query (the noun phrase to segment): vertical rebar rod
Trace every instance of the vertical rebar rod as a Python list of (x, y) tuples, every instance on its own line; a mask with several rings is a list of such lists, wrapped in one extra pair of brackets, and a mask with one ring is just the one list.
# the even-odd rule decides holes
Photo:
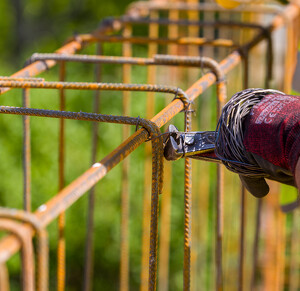
[(10, 290), (9, 277), (7, 267), (5, 263), (1, 263), (0, 266), (0, 290), (3, 291), (8, 291)]
[[(129, 157), (123, 161), (122, 166), (122, 175), (121, 198), (121, 241), (120, 252), (121, 250), (120, 258), (121, 256), (120, 265), (120, 291), (129, 291), (129, 212), (130, 202), (129, 179), (129, 171), (130, 161)], [(128, 92), (123, 92), (123, 98), (122, 113), (125, 117), (130, 115), (130, 109), (131, 93), (127, 91)], [(131, 65), (127, 64), (123, 64), (123, 83), (131, 83)], [(123, 44), (123, 56), (128, 57), (132, 57), (132, 46), (129, 42)], [(123, 37), (130, 37), (132, 33), (132, 29), (131, 25), (127, 24), (123, 30)], [(124, 141), (129, 136), (130, 130), (128, 125), (123, 125), (122, 130), (122, 136)]]
[[(93, 268), (94, 264), (93, 256), (94, 248), (94, 236), (93, 238), (94, 230), (94, 216), (95, 194), (95, 187), (92, 187), (90, 191), (89, 190), (88, 201), (87, 230), (86, 234), (85, 251), (84, 272), (83, 291), (91, 291), (92, 289)], [(92, 134), (91, 149), (92, 147), (91, 156), (91, 163), (93, 164), (97, 161), (98, 143), (98, 136), (99, 122), (92, 122)], [(100, 101), (100, 91), (98, 90), (94, 92), (93, 113), (99, 113)], [(95, 64), (95, 81), (100, 83), (101, 79), (101, 64)], [(96, 55), (102, 55), (102, 45), (98, 42), (96, 49)]]
[(34, 273), (34, 252), (33, 248), (32, 239), (30, 232), (26, 229), (21, 224), (10, 219), (0, 219), (0, 229), (13, 233), (19, 240), (22, 246), (21, 252), (22, 268), (22, 291), (35, 291)]
[[(185, 274), (189, 276), (189, 280), (188, 285), (184, 281), (184, 290), (190, 290), (193, 285), (193, 281), (197, 276), (196, 270), (197, 270), (196, 266), (197, 254), (195, 247), (193, 245), (193, 241), (192, 232), (194, 237), (192, 225), (193, 217), (193, 213), (189, 213), (190, 215), (190, 220), (189, 225), (190, 229), (189, 240), (190, 247), (189, 254), (190, 258), (189, 267), (185, 263), (183, 268), (188, 267), (189, 269), (189, 274)], [(192, 185), (186, 185), (185, 190), (185, 201), (190, 204), (185, 210), (185, 216), (187, 216), (188, 212), (192, 212)], [(192, 182), (192, 175), (191, 171), (192, 167), (192, 161), (189, 159), (185, 159), (185, 179), (188, 184), (189, 178)], [(199, 36), (199, 28), (196, 26), (189, 26), (187, 32), (188, 36), (192, 38)], [(188, 11), (187, 16), (188, 20), (193, 21), (198, 21), (199, 11)], [(188, 46), (187, 52), (189, 56), (198, 56), (199, 52), (198, 51), (198, 46)], [(189, 84), (191, 80), (195, 80), (197, 76), (195, 70), (188, 70), (187, 75)], [(197, 0), (187, 0), (187, 3), (192, 5), (198, 2)], [(185, 240), (189, 237), (185, 234)], [(191, 120), (192, 122), (192, 116), (190, 116)], [(192, 128), (188, 129), (192, 131)], [(188, 242), (185, 241), (185, 245)], [(187, 227), (185, 224), (185, 228)]]
[(299, 250), (300, 252), (299, 245), (299, 209), (297, 209), (292, 212), (292, 228), (291, 241), (290, 262), (289, 286), (289, 291), (295, 291), (299, 290)]
[(244, 261), (245, 241), (245, 195), (246, 193), (245, 188), (242, 184), (241, 188), (241, 192), (240, 213), (240, 237), (239, 256), (239, 260), (238, 279), (238, 290), (241, 291), (243, 290), (244, 280)]
[[(223, 290), (223, 224), (224, 216), (223, 211), (224, 205), (223, 201), (224, 197), (224, 168), (219, 163), (217, 166), (217, 180), (216, 215), (216, 248), (215, 252), (216, 254), (215, 258), (216, 262), (216, 290)], [(221, 113), (222, 108), (225, 104), (226, 100), (226, 91), (225, 80), (218, 80), (217, 89), (217, 120)]]
[[(27, 212), (27, 211), (18, 210), (14, 209), (0, 207), (0, 221), (2, 218), (7, 219), (14, 220), (23, 222), (31, 226), (36, 233), (37, 237), (37, 245), (36, 249), (37, 257), (36, 263), (37, 262), (36, 272), (37, 280), (36, 279), (37, 286), (36, 291), (45, 291), (49, 290), (48, 287), (48, 269), (49, 271), (48, 262), (48, 235), (47, 231), (43, 228), (41, 226), (35, 215)], [(0, 290), (2, 291), (1, 281), (0, 283)], [(1, 269), (1, 265), (5, 267), (7, 266), (0, 264), (0, 271)], [(4, 291), (5, 290), (3, 286)]]
[[(65, 277), (66, 273), (65, 268), (66, 268), (65, 263), (65, 213), (61, 213), (58, 218), (58, 237), (57, 260), (57, 291), (65, 291)], [(59, 169), (58, 186), (59, 190), (63, 189), (64, 185), (65, 175), (65, 123), (64, 119), (60, 119), (59, 122)], [(65, 93), (64, 89), (59, 89), (60, 105), (60, 110), (63, 111), (65, 110)], [(65, 70), (65, 62), (61, 62), (59, 68), (59, 77), (60, 81), (64, 81), (66, 73)]]
[(172, 182), (172, 163), (166, 163), (165, 168), (165, 175), (164, 192), (162, 197), (161, 206), (161, 216), (160, 214), (161, 219), (160, 234), (159, 267), (159, 271), (158, 290), (162, 291), (165, 290), (169, 290), (169, 268), (170, 246), (170, 231), (171, 209), (171, 204)]
[(261, 214), (262, 204), (263, 200), (258, 198), (256, 208), (255, 227), (255, 232), (253, 245), (252, 268), (251, 286), (250, 290), (254, 290), (255, 289), (256, 281), (256, 275), (258, 266), (259, 246), (259, 238), (261, 226)]
[[(151, 215), (151, 211), (150, 206), (151, 205), (149, 191), (151, 188), (152, 183), (151, 178), (151, 172), (152, 162), (150, 156), (151, 151), (151, 147), (149, 144), (145, 144), (145, 172), (143, 204), (143, 223), (142, 246), (142, 251), (141, 274), (141, 282), (140, 291), (146, 291), (151, 286), (148, 286), (149, 267), (149, 253), (150, 231), (150, 227), (149, 223)], [(154, 93), (150, 92), (147, 92), (146, 109), (146, 118), (149, 119), (154, 116), (154, 108), (155, 104)], [(147, 83), (151, 84), (155, 84), (155, 78), (156, 72), (155, 67), (149, 66), (147, 69)], [(149, 37), (158, 37), (158, 30), (159, 28), (157, 24), (150, 24), (148, 34), (149, 32)], [(157, 52), (158, 45), (154, 43), (148, 44), (148, 57), (153, 57)], [(150, 13), (150, 17), (156, 19), (158, 18), (158, 14), (155, 10)]]
[(222, 165), (217, 165), (217, 188), (216, 211), (216, 264), (216, 290), (223, 290), (223, 195), (224, 191), (223, 188), (224, 172), (221, 166)]
[(284, 65), (283, 86), (283, 91), (288, 94), (291, 90), (292, 81), (294, 64), (295, 59), (293, 45), (293, 38), (294, 34), (293, 31), (294, 29), (292, 21), (288, 19), (286, 19), (287, 38), (286, 41), (287, 47), (286, 45), (285, 61)]
[[(172, 163), (166, 163), (165, 168), (165, 174), (164, 193), (161, 202), (161, 216), (160, 235), (159, 266), (159, 270), (158, 291), (169, 290), (169, 269), (170, 247), (170, 235), (171, 207), (172, 185)], [(178, 25), (168, 25), (168, 38), (178, 38)], [(171, 67), (169, 71), (168, 77), (173, 84), (177, 81), (178, 73), (178, 69), (175, 67)], [(169, 10), (168, 15), (169, 20), (178, 20), (179, 16), (178, 10)], [(176, 55), (178, 47), (176, 44), (170, 44), (167, 49), (169, 55)], [(169, 100), (166, 100), (166, 105), (169, 104)]]
[[(188, 33), (187, 31), (188, 36), (192, 38), (200, 36), (199, 35), (199, 27), (195, 26), (188, 26)], [(196, 45), (192, 45), (188, 46), (188, 55), (191, 56), (198, 56), (199, 54), (199, 50), (198, 52), (199, 47)], [(188, 20), (193, 21), (198, 21), (199, 12), (197, 11), (191, 11), (193, 10), (187, 12), (187, 14)], [(194, 70), (188, 70), (188, 80), (195, 79), (196, 74)], [(197, 1), (199, 0), (187, 0), (187, 4), (188, 3), (192, 5), (199, 2)]]
[[(24, 210), (30, 212), (31, 210), (31, 146), (30, 139), (31, 141), (30, 134), (30, 117), (28, 116), (23, 116), (23, 192), (23, 206)], [(22, 99), (23, 107), (29, 108), (30, 106), (30, 90), (31, 89), (27, 88), (22, 90)]]
[(277, 233), (276, 254), (276, 272), (275, 276), (276, 280), (276, 291), (279, 291), (284, 290), (285, 268), (285, 237), (286, 239), (285, 232), (286, 217), (285, 214), (278, 208), (280, 207), (276, 207), (277, 215), (277, 221), (276, 225)]
[[(183, 277), (183, 291), (190, 291), (190, 283), (191, 277), (190, 279), (191, 266), (190, 262), (191, 256), (191, 248), (192, 236), (191, 232), (192, 214), (191, 212), (192, 208), (192, 162), (190, 158), (185, 158), (185, 167), (184, 190), (184, 254)], [(185, 131), (191, 131), (192, 127), (192, 120), (190, 108), (187, 108), (185, 114)]]

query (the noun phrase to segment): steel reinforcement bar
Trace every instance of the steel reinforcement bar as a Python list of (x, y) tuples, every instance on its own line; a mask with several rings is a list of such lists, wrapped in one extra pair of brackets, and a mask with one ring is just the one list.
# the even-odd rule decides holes
[[(148, 132), (144, 129), (140, 129), (110, 154), (83, 174), (68, 186), (58, 193), (58, 195), (50, 200), (39, 208), (33, 215), (37, 218), (40, 224), (43, 228), (71, 205), (98, 181), (110, 170), (140, 145), (148, 139)], [(13, 75), (14, 78), (30, 78), (23, 80), (8, 80), (1, 79), (0, 84), (3, 87), (1, 93), (8, 91), (9, 87), (22, 88), (41, 88), (103, 90), (111, 88), (111, 84), (105, 84), (95, 83), (91, 84), (83, 83), (51, 82), (46, 82), (42, 80), (32, 80), (31, 77), (55, 65), (56, 60), (48, 60), (46, 61), (38, 61), (29, 65), (22, 70)], [(88, 120), (94, 120), (85, 113), (65, 113), (61, 111), (53, 112), (22, 108), (1, 107), (2, 113), (26, 115), (35, 115), (35, 114), (60, 118), (68, 117), (77, 119), (84, 118), (91, 118)], [(161, 127), (184, 108), (186, 106), (180, 101), (175, 99), (151, 120), (155, 128)], [(205, 90), (217, 81), (217, 76), (213, 73), (208, 73), (201, 78), (185, 92), (181, 92), (191, 101), (194, 100)], [(21, 243), (12, 236), (9, 236), (0, 242), (0, 262), (5, 262), (12, 254), (18, 250)], [(267, 29), (270, 32), (284, 25), (287, 15), (291, 18), (299, 15), (299, 8), (295, 5), (291, 3), (282, 13), (275, 16), (272, 23)], [(227, 73), (241, 61), (242, 48), (232, 53), (220, 63), (220, 67), (224, 74)], [(57, 51), (59, 53), (74, 53), (90, 42), (96, 41), (97, 37), (83, 40), (79, 37)], [(150, 264), (149, 289), (154, 290), (156, 286), (156, 250), (152, 249), (153, 253), (150, 256)], [(151, 220), (156, 221), (157, 228), (158, 208), (158, 194), (152, 196), (153, 202)], [(244, 49), (249, 50), (266, 37), (265, 31), (258, 34), (253, 41), (246, 45)], [(153, 166), (156, 170), (152, 173), (156, 178), (152, 187), (156, 188), (155, 193), (158, 193), (158, 173), (161, 168), (156, 162)], [(117, 84), (119, 90), (131, 90), (135, 91), (137, 85), (124, 86), (124, 84)], [(157, 239), (157, 230), (151, 230), (151, 238), (152, 244), (156, 249)], [(105, 26), (95, 34), (99, 35), (99, 31), (104, 34), (114, 29), (113, 25), (109, 26)], [(127, 121), (131, 124), (136, 124), (137, 121), (146, 127), (142, 119)], [(162, 92), (169, 93), (178, 94), (177, 87), (171, 92), (167, 90)], [(153, 91), (148, 85), (144, 85), (143, 90)], [(152, 141), (161, 139), (156, 129), (157, 134), (156, 138), (152, 137)], [(34, 230), (24, 226), (32, 236)]]

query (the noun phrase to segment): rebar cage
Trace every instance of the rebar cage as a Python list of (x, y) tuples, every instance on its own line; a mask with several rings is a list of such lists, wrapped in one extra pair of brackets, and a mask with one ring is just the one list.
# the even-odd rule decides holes
[[(0, 92), (4, 105), (0, 106), (1, 122), (9, 121), (17, 131), (23, 126), (23, 141), (20, 149), (23, 153), (23, 186), (0, 209), (0, 229), (8, 233), (0, 240), (0, 290), (10, 290), (10, 273), (22, 272), (21, 287), (25, 291), (36, 290), (114, 290), (220, 290), (299, 290), (299, 210), (287, 215), (281, 212), (277, 199), (278, 185), (274, 184), (268, 197), (258, 201), (244, 192), (234, 174), (224, 171), (223, 166), (189, 159), (172, 163), (163, 161), (163, 138), (161, 128), (171, 121), (183, 130), (214, 130), (221, 109), (227, 98), (240, 89), (251, 87), (270, 87), (290, 93), (297, 48), (300, 8), (299, 1), (285, 6), (256, 4), (241, 6), (231, 10), (226, 10), (214, 4), (191, 2), (133, 2), (122, 17), (104, 19), (96, 31), (72, 37), (54, 53), (35, 53), (28, 60), (24, 68), (9, 77), (0, 77)], [(119, 276), (114, 273), (109, 287), (101, 283), (101, 269), (105, 263), (98, 264), (99, 259), (116, 260), (119, 267)], [(48, 159), (49, 165), (40, 165), (39, 158), (43, 153), (44, 144), (46, 153), (56, 151), (57, 162)], [(82, 253), (82, 262), (75, 262), (68, 258), (68, 248), (75, 247)], [(21, 271), (6, 266), (20, 252)], [(57, 249), (56, 265), (49, 268), (49, 241), (51, 254)], [(83, 213), (81, 224), (71, 215), (73, 204), (77, 213)], [(107, 245), (97, 246), (97, 235), (106, 237)], [(54, 188), (44, 189), (42, 185), (45, 179), (51, 179)], [(101, 220), (114, 223), (109, 230), (102, 227)], [(14, 141), (15, 135), (5, 134), (6, 144)], [(47, 125), (58, 119), (57, 131)], [(141, 249), (135, 250), (129, 245), (136, 240)], [(114, 211), (120, 215), (109, 219), (110, 211)], [(72, 286), (72, 281), (82, 282), (82, 286)], [(23, 115), (22, 120), (6, 115)], [(68, 227), (73, 234), (68, 241)], [(16, 179), (16, 190), (22, 182)], [(3, 173), (3, 180), (12, 173)]]

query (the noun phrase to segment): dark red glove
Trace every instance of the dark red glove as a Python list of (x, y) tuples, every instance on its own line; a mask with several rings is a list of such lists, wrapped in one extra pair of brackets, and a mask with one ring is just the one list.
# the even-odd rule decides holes
[[(287, 184), (295, 186), (295, 181), (294, 177), (296, 164), (300, 154), (300, 96), (293, 96), (276, 94), (272, 94), (263, 97), (261, 101), (253, 107), (248, 115), (243, 122), (244, 134), (243, 143), (247, 152), (247, 157), (251, 164), (257, 164), (267, 174), (266, 178), (278, 181)], [(269, 192), (269, 188), (264, 179), (253, 176), (245, 176), (239, 175), (245, 187), (254, 195), (261, 198)]]

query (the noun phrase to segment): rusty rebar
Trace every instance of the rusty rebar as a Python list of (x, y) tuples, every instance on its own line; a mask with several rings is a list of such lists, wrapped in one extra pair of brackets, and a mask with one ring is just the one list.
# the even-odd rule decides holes
[[(66, 264), (66, 257), (65, 225), (65, 213), (61, 213), (58, 218), (58, 234), (57, 257), (57, 291), (65, 291)], [(65, 122), (63, 118), (58, 121), (59, 122), (58, 159), (58, 191), (64, 188), (65, 182)], [(60, 88), (59, 93), (59, 107), (60, 111), (65, 111), (65, 90)], [(59, 67), (59, 79), (62, 83), (65, 80), (66, 74), (65, 62), (60, 62)]]
[(256, 210), (255, 225), (255, 231), (252, 254), (252, 272), (251, 276), (250, 289), (253, 290), (254, 290), (256, 283), (256, 277), (258, 265), (259, 249), (259, 239), (261, 228), (261, 221), (262, 199), (258, 199), (257, 202)]
[[(88, 291), (92, 290), (92, 284), (94, 261), (94, 255), (93, 257), (94, 249), (94, 220), (95, 198), (95, 187), (92, 187), (88, 195), (88, 204), (86, 228), (85, 251), (84, 265), (84, 269), (83, 290)], [(97, 121), (92, 123), (91, 158), (91, 165), (95, 164), (97, 160), (98, 146), (99, 143), (98, 138), (99, 123)], [(100, 90), (96, 90), (94, 95), (93, 108), (93, 113), (100, 113)], [(101, 73), (102, 73), (100, 64), (96, 64), (95, 69), (95, 81), (100, 83), (101, 79)], [(99, 42), (97, 45), (96, 51), (97, 55), (102, 53), (102, 46)]]
[[(191, 210), (192, 212), (192, 162), (190, 158), (185, 158), (185, 164), (184, 187), (184, 253), (183, 276), (183, 291), (190, 291), (190, 283), (191, 261), (190, 263), (191, 257), (191, 251), (192, 235), (191, 231), (192, 215)], [(187, 132), (192, 130), (192, 119), (190, 105), (185, 111), (185, 131)]]
[(214, 3), (198, 3), (176, 2), (169, 3), (162, 1), (161, 2), (157, 1), (150, 2), (148, 1), (138, 1), (129, 5), (127, 10), (127, 14), (134, 16), (139, 15), (144, 16), (148, 15), (150, 11), (160, 11), (158, 10), (165, 11), (195, 11), (202, 12), (200, 11), (213, 12), (232, 13), (249, 12), (263, 14), (275, 14), (281, 11), (280, 7), (263, 5), (240, 6), (233, 9), (225, 9)]
[(41, 225), (39, 221), (34, 214), (29, 213), (25, 211), (14, 209), (0, 207), (0, 218), (7, 218), (21, 221), (30, 225), (36, 233), (38, 238), (37, 245), (37, 273), (36, 271), (37, 277), (37, 291), (47, 291), (48, 289), (48, 236), (47, 232)]
[(240, 240), (239, 253), (238, 274), (238, 290), (241, 291), (243, 290), (244, 280), (244, 262), (245, 242), (245, 230), (246, 226), (245, 222), (245, 218), (246, 212), (245, 214), (246, 209), (245, 207), (246, 203), (245, 198), (246, 191), (244, 186), (242, 185), (241, 184), (241, 189), (240, 216)]
[(19, 223), (13, 221), (9, 219), (0, 219), (0, 229), (11, 233), (15, 235), (18, 239), (22, 247), (22, 255), (21, 259), (22, 263), (22, 291), (35, 291), (34, 277), (34, 273), (33, 250), (32, 239), (29, 231), (26, 229)]
[[(161, 202), (160, 239), (159, 248), (159, 271), (158, 290), (169, 290), (169, 270), (170, 248), (170, 238), (171, 228), (170, 224), (171, 216), (171, 207), (172, 185), (173, 184), (172, 177), (172, 163), (165, 163), (165, 176), (164, 191)], [(178, 38), (178, 26), (174, 25), (168, 25), (168, 38)], [(172, 74), (169, 74), (168, 79), (173, 83), (177, 83), (178, 79), (178, 71), (176, 68), (172, 68)], [(175, 43), (167, 46), (167, 53), (171, 55), (177, 55), (178, 51), (178, 47)], [(178, 19), (180, 14), (176, 11), (173, 11), (168, 14), (169, 19)], [(151, 17), (153, 13), (159, 14), (158, 11), (151, 11)], [(168, 101), (167, 99), (165, 105)]]
[(179, 19), (173, 20), (166, 18), (137, 18), (132, 17), (124, 16), (118, 19), (116, 18), (112, 21), (119, 21), (123, 24), (151, 24), (153, 23), (166, 26), (167, 25), (187, 26), (204, 27), (213, 27), (217, 28), (224, 27), (228, 27), (236, 29), (257, 29), (262, 30), (265, 28), (261, 25), (253, 23), (249, 23), (238, 21), (232, 21), (218, 20), (210, 21), (200, 20), (202, 21), (197, 20)]
[(289, 265), (290, 269), (290, 272), (288, 280), (289, 280), (289, 291), (295, 291), (299, 289), (299, 278), (298, 274), (299, 266), (299, 209), (297, 209), (292, 212), (292, 223), (291, 244), (291, 249), (290, 253), (291, 253)]
[(9, 277), (9, 276), (6, 264), (2, 263), (1, 265), (0, 263), (0, 290), (4, 291), (8, 291), (10, 290)]
[[(27, 116), (23, 116), (23, 209), (29, 212), (31, 211), (31, 148), (30, 127), (30, 118)], [(30, 107), (30, 94), (29, 89), (23, 89), (22, 92), (22, 99), (23, 107)]]
[[(143, 210), (146, 210), (143, 219), (146, 221), (143, 221), (143, 226), (147, 225), (149, 218), (150, 213), (150, 237), (145, 235), (143, 237), (143, 244), (150, 240), (149, 265), (148, 273), (149, 271), (148, 284), (148, 290), (156, 291), (157, 269), (157, 263), (156, 261), (152, 269), (151, 262), (155, 258), (151, 253), (151, 241), (154, 241), (154, 237), (152, 231), (153, 212), (152, 207), (154, 201), (158, 208), (160, 202), (153, 200), (153, 195), (151, 198), (151, 208), (149, 214), (149, 207), (147, 204), (149, 203), (148, 194), (148, 187), (150, 188), (151, 183), (150, 183), (149, 179), (146, 179), (144, 193)], [(148, 91), (147, 96), (147, 113), (147, 119), (153, 117), (155, 105), (154, 94)], [(151, 23), (148, 30), (149, 37), (157, 38), (159, 34), (159, 28), (157, 24)], [(155, 80), (156, 67), (147, 67), (147, 82), (153, 83), (157, 80)], [(158, 43), (151, 43), (148, 47), (148, 57), (152, 56), (152, 55), (157, 53), (158, 47)], [(150, 13), (150, 17), (154, 19), (158, 19), (159, 17), (158, 12), (154, 11)], [(146, 175), (148, 175), (147, 171), (150, 168), (149, 161), (146, 160), (145, 171), (146, 169)], [(157, 258), (158, 234), (155, 239), (156, 243), (155, 250), (156, 256)], [(148, 155), (149, 149), (146, 144), (145, 150), (145, 154)], [(141, 282), (141, 291), (144, 290), (146, 285)], [(143, 271), (147, 270), (144, 266), (140, 276), (144, 278)], [(183, 102), (187, 101), (185, 93), (182, 100)], [(163, 169), (159, 171), (163, 174)], [(152, 174), (152, 181), (153, 179), (153, 172)], [(146, 227), (146, 231), (149, 229)], [(147, 249), (143, 247), (143, 250)], [(152, 166), (152, 172), (153, 170), (153, 165)], [(176, 92), (175, 95), (176, 98)], [(158, 197), (155, 198), (158, 199)]]
[[(129, 291), (129, 224), (130, 202), (129, 174), (130, 168), (130, 161), (129, 156), (122, 164), (122, 173), (121, 196), (121, 232), (120, 255), (120, 284), (119, 291)], [(131, 92), (126, 91), (122, 93), (122, 115), (126, 116), (130, 116), (130, 110)], [(122, 68), (123, 70), (123, 83), (131, 83), (131, 66), (128, 64), (124, 64)], [(123, 55), (126, 57), (131, 57), (132, 53), (132, 47), (131, 43), (123, 43)], [(130, 131), (128, 125), (123, 125), (122, 130), (122, 138), (125, 139), (130, 135)], [(130, 36), (132, 33), (132, 29), (131, 25), (126, 25), (123, 29), (123, 36)]]
[(138, 36), (130, 37), (126, 37), (115, 35), (111, 36), (81, 35), (83, 41), (90, 42), (100, 42), (98, 41), (105, 42), (129, 42), (133, 44), (145, 44), (154, 43), (162, 45), (176, 44), (179, 45), (193, 45), (204, 46), (204, 45), (228, 47), (238, 47), (238, 45), (231, 40), (223, 39), (210, 39), (198, 37), (180, 37), (172, 39), (166, 38), (155, 38)]
[[(149, 290), (149, 256), (147, 256), (149, 253), (149, 247), (150, 235), (149, 222), (151, 215), (151, 210), (150, 206), (151, 204), (149, 194), (149, 189), (151, 189), (151, 161), (149, 157), (151, 150), (150, 145), (145, 144), (145, 174), (143, 200), (142, 241), (142, 256), (141, 260), (140, 285), (140, 291), (144, 291)], [(150, 119), (154, 115), (155, 111), (155, 96), (152, 92), (147, 92), (146, 97), (146, 118)], [(159, 33), (157, 24), (150, 24), (148, 27), (148, 33), (149, 37), (157, 38)], [(147, 67), (147, 83), (155, 83), (155, 67)], [(150, 57), (157, 52), (158, 46), (156, 43), (149, 43), (148, 48), (148, 57)], [(151, 12), (150, 15), (153, 18), (158, 18), (157, 12)]]

